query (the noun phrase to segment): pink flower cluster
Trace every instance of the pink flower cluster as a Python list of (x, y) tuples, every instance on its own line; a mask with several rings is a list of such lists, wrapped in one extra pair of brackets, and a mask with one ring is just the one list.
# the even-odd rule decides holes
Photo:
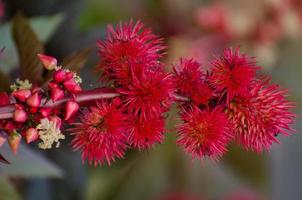
[[(88, 95), (83, 98), (77, 98), (80, 94), (84, 96), (87, 92), (81, 90), (79, 77), (74, 73), (57, 66), (57, 62), (55, 58), (43, 55), (38, 56), (48, 70), (54, 70), (53, 78), (48, 85), (48, 92), (34, 86), (29, 89), (18, 88), (11, 94), (15, 101), (13, 119), (0, 118), (1, 129), (8, 133), (9, 141), (15, 152), (23, 134), (26, 138), (28, 143), (38, 139), (46, 141), (45, 148), (50, 147), (49, 140), (56, 142), (64, 137), (56, 130), (61, 128), (61, 122), (67, 122), (73, 126), (67, 130), (73, 135), (72, 147), (82, 152), (82, 159), (93, 165), (110, 164), (117, 159), (124, 157), (126, 150), (132, 148), (143, 150), (151, 148), (156, 144), (163, 142), (165, 133), (165, 119), (172, 103), (178, 101), (180, 118), (183, 122), (178, 125), (177, 144), (194, 157), (200, 158), (207, 157), (217, 161), (228, 149), (228, 144), (234, 140), (248, 150), (259, 152), (269, 149), (272, 144), (277, 141), (276, 136), (280, 133), (287, 136), (292, 129), (288, 126), (293, 123), (294, 114), (289, 111), (295, 105), (285, 99), (287, 92), (280, 89), (278, 85), (271, 84), (267, 78), (259, 77), (256, 71), (260, 69), (252, 58), (240, 53), (238, 49), (226, 49), (223, 54), (210, 63), (210, 68), (204, 68), (197, 62), (191, 59), (182, 59), (173, 66), (173, 71), (169, 73), (161, 59), (165, 49), (162, 40), (140, 22), (131, 21), (127, 23), (121, 23), (115, 28), (109, 25), (106, 39), (99, 42), (99, 52), (101, 59), (98, 69), (102, 71), (101, 81), (105, 81), (109, 86), (105, 89), (95, 89), (90, 91), (94, 95)], [(94, 101), (88, 105), (83, 105), (83, 109), (76, 114), (80, 106), (78, 100), (89, 99)], [(12, 103), (6, 94), (1, 94), (0, 102), (3, 106)], [(109, 98), (103, 98), (101, 92), (106, 90), (117, 93)], [(51, 100), (52, 106), (46, 107)], [(64, 105), (64, 109), (59, 108)]]
[[(44, 91), (41, 87), (32, 85), (27, 81), (23, 81), (17, 80), (17, 83), (12, 86), (13, 91), (10, 98), (6, 93), (1, 93), (0, 98), (0, 105), (7, 105), (13, 102), (13, 117), (14, 118), (0, 121), (0, 128), (9, 134), (7, 136), (3, 135), (0, 136), (0, 146), (7, 140), (13, 151), (15, 154), (17, 151), (22, 138), (23, 136), (28, 144), (42, 138), (39, 132), (39, 125), (43, 119), (47, 119), (51, 123), (55, 124), (58, 133), (60, 131), (62, 124), (62, 120), (66, 121), (71, 120), (75, 113), (78, 111), (79, 107), (78, 103), (73, 100), (63, 101), (64, 108), (62, 110), (61, 105), (57, 107), (50, 107), (46, 106), (51, 102), (52, 103), (60, 102), (65, 97), (69, 97), (73, 98), (75, 94), (81, 91), (81, 87), (76, 82), (74, 73), (57, 66), (57, 62), (55, 58), (43, 55), (38, 56), (46, 68), (50, 70), (55, 70), (53, 74), (53, 80), (50, 81), (48, 85), (48, 90)], [(48, 142), (47, 140), (42, 142)]]

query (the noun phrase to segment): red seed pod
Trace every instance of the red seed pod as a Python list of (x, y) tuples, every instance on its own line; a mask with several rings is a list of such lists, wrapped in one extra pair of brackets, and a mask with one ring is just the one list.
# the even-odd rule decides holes
[(65, 79), (66, 81), (66, 71), (62, 69), (58, 69), (60, 70), (55, 71), (53, 77), (54, 81), (58, 83), (62, 83)]
[(23, 110), (19, 109), (20, 110), (15, 110), (14, 115), (14, 121), (17, 122), (22, 123), (26, 121), (28, 117), (27, 113)]
[(17, 154), (17, 150), (18, 151), (22, 136), (18, 133), (15, 131), (13, 131), (13, 132), (9, 134), (8, 141), (9, 144), (14, 154)]
[(55, 88), (50, 91), (51, 95), (50, 93), (51, 98), (54, 102), (59, 100), (63, 98), (64, 96), (64, 91), (62, 89), (58, 88)]
[(41, 97), (37, 92), (35, 93), (30, 97), (27, 99), (26, 103), (31, 107), (39, 107), (41, 103)]
[(26, 130), (25, 136), (27, 144), (28, 144), (35, 141), (39, 138), (38, 131), (34, 128), (30, 128)]
[(70, 101), (66, 103), (65, 108), (66, 113), (65, 118), (64, 120), (68, 120), (69, 119), (78, 111), (79, 107), (78, 103), (77, 103), (73, 101)]
[(13, 96), (20, 101), (25, 102), (27, 98), (29, 98), (31, 95), (31, 91), (27, 89), (20, 89), (22, 90), (18, 90), (12, 93)]
[(53, 57), (41, 54), (38, 54), (38, 56), (40, 60), (45, 68), (45, 69), (50, 70), (56, 69), (55, 68), (57, 65), (57, 59)]

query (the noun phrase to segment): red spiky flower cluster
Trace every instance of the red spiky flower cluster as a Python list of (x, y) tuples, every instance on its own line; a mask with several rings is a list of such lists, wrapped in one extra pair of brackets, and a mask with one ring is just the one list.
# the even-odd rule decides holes
[[(180, 125), (178, 137), (178, 144), (183, 147), (194, 156), (200, 157), (207, 155), (211, 158), (216, 159), (224, 153), (229, 142), (233, 138), (246, 149), (260, 152), (265, 149), (269, 149), (273, 142), (278, 142), (276, 136), (280, 133), (287, 135), (289, 131), (293, 131), (288, 125), (293, 123), (294, 115), (288, 110), (294, 106), (284, 98), (287, 92), (279, 89), (278, 85), (271, 85), (268, 80), (264, 81), (259, 77), (257, 77), (256, 72), (260, 67), (256, 66), (254, 59), (240, 53), (239, 50), (226, 49), (221, 57), (216, 59), (211, 63), (212, 67), (208, 72), (202, 73), (200, 65), (192, 60), (180, 60), (179, 64), (174, 66), (175, 80), (179, 94), (188, 97), (190, 101), (183, 103), (180, 114), (184, 124)], [(194, 96), (199, 96), (200, 103), (194, 99)]]
[[(67, 130), (74, 136), (71, 143), (74, 150), (82, 151), (82, 159), (94, 165), (110, 164), (115, 160), (123, 157), (127, 149), (134, 148), (141, 150), (148, 149), (159, 143), (163, 142), (165, 134), (165, 116), (173, 102), (178, 101), (182, 123), (178, 125), (177, 144), (194, 157), (200, 158), (207, 157), (217, 161), (228, 149), (228, 145), (233, 139), (246, 149), (258, 152), (269, 149), (273, 142), (277, 142), (276, 136), (280, 133), (286, 136), (292, 129), (288, 126), (293, 123), (294, 115), (289, 111), (294, 105), (286, 100), (287, 92), (279, 89), (277, 85), (270, 84), (268, 80), (257, 76), (258, 67), (253, 59), (239, 52), (239, 50), (226, 49), (221, 57), (216, 58), (211, 64), (210, 70), (203, 69), (199, 63), (191, 59), (180, 59), (179, 63), (175, 64), (171, 73), (167, 72), (161, 60), (165, 48), (160, 38), (155, 35), (140, 22), (131, 21), (127, 23), (120, 23), (116, 28), (109, 26), (106, 40), (98, 42), (101, 60), (98, 69), (104, 71), (101, 80), (108, 83), (108, 87), (82, 91), (80, 86), (81, 80), (76, 74), (57, 65), (57, 59), (44, 55), (38, 55), (46, 69), (53, 70), (53, 78), (48, 84), (48, 90), (44, 90), (37, 86), (32, 86), (28, 82), (19, 80), (13, 87), (14, 91), (10, 96), (5, 93), (0, 93), (0, 146), (7, 140), (15, 153), (23, 136), (28, 143), (40, 140), (39, 147), (45, 149), (51, 148), (55, 142), (59, 146), (59, 141), (65, 137), (60, 131), (64, 123), (73, 126)], [(5, 159), (0, 154), (0, 161)], [(77, 112), (81, 106), (81, 112)]]

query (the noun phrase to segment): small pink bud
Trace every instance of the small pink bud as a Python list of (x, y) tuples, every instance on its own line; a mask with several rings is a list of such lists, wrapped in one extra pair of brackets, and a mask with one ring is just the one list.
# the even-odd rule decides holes
[(63, 98), (64, 96), (64, 91), (62, 89), (58, 88), (55, 88), (50, 91), (51, 93), (51, 98), (54, 102), (59, 100)]
[(23, 102), (27, 100), (26, 99), (30, 97), (31, 95), (31, 91), (27, 89), (21, 89), (23, 90), (18, 90), (12, 93), (14, 97), (18, 99), (18, 100)]
[(45, 69), (49, 70), (53, 70), (57, 65), (57, 59), (53, 57), (41, 54), (38, 54), (38, 56), (43, 65), (44, 65)]
[(41, 113), (42, 117), (48, 117), (51, 113), (52, 109), (50, 108), (41, 108), (40, 111), (40, 115)]
[(58, 84), (56, 82), (52, 81), (51, 80), (48, 84), (48, 87), (51, 89), (58, 88)]
[(66, 71), (62, 69), (58, 69), (60, 70), (55, 71), (53, 77), (55, 82), (60, 83), (64, 81), (65, 79), (66, 81)]
[(65, 120), (71, 119), (69, 118), (73, 116), (71, 115), (73, 115), (78, 111), (79, 107), (78, 103), (77, 103), (73, 101), (70, 101), (66, 103), (65, 108), (66, 113), (64, 121)]
[(19, 110), (15, 110), (14, 115), (14, 121), (21, 123), (25, 122), (27, 120), (28, 116), (26, 112), (24, 110), (18, 109)]
[(9, 134), (8, 138), (8, 142), (14, 154), (17, 154), (17, 150), (18, 151), (22, 136), (18, 133), (15, 131), (13, 131), (13, 132)]
[(62, 119), (59, 117), (55, 115), (52, 116), (51, 117), (50, 115), (49, 120), (53, 122), (58, 126), (56, 127), (60, 129), (62, 124)]
[(34, 128), (30, 128), (26, 130), (25, 136), (27, 144), (28, 144), (35, 141), (39, 138), (38, 131)]
[(67, 90), (71, 93), (76, 93), (82, 91), (81, 87), (73, 80), (75, 79), (71, 79), (69, 80), (64, 82), (63, 84), (66, 89)]
[(39, 107), (41, 103), (41, 97), (38, 93), (34, 93), (31, 97), (28, 98), (26, 102), (29, 106), (34, 107)]

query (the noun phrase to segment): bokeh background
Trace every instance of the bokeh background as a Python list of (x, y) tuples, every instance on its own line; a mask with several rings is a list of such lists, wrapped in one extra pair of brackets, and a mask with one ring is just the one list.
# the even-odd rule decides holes
[[(13, 157), (6, 145), (0, 149), (1, 154), (11, 161), (11, 165), (0, 165), (0, 200), (87, 200), (217, 200), (259, 200), (263, 199), (284, 200), (302, 200), (302, 137), (301, 133), (302, 77), (302, 0), (296, 0), (125, 0), (0, 0), (0, 49), (5, 48), (0, 58), (0, 90), (8, 90), (9, 85), (29, 63), (19, 56), (25, 52), (30, 56), (44, 49), (45, 53), (56, 57), (65, 63), (80, 71), (86, 88), (99, 84), (93, 70), (98, 62), (98, 58), (96, 41), (105, 37), (106, 26), (110, 23), (116, 24), (123, 20), (140, 19), (156, 33), (164, 38), (165, 43), (168, 47), (165, 62), (168, 68), (180, 57), (194, 57), (206, 68), (214, 55), (219, 55), (226, 46), (240, 47), (242, 51), (256, 57), (263, 69), (263, 73), (271, 75), (273, 80), (289, 90), (291, 100), (298, 103), (295, 112), (298, 116), (294, 128), (298, 131), (290, 137), (279, 136), (282, 145), (273, 145), (271, 151), (260, 155), (244, 151), (234, 144), (230, 144), (230, 150), (219, 163), (214, 163), (208, 160), (203, 161), (193, 160), (182, 152), (175, 144), (174, 124), (177, 119), (176, 112), (173, 108), (168, 118), (166, 142), (146, 152), (129, 151), (123, 160), (117, 162), (110, 167), (105, 166), (94, 168), (82, 164), (79, 153), (73, 153), (67, 141), (58, 149), (40, 151), (34, 146), (30, 147), (23, 145), (18, 155)], [(32, 38), (33, 32), (36, 38)]]

